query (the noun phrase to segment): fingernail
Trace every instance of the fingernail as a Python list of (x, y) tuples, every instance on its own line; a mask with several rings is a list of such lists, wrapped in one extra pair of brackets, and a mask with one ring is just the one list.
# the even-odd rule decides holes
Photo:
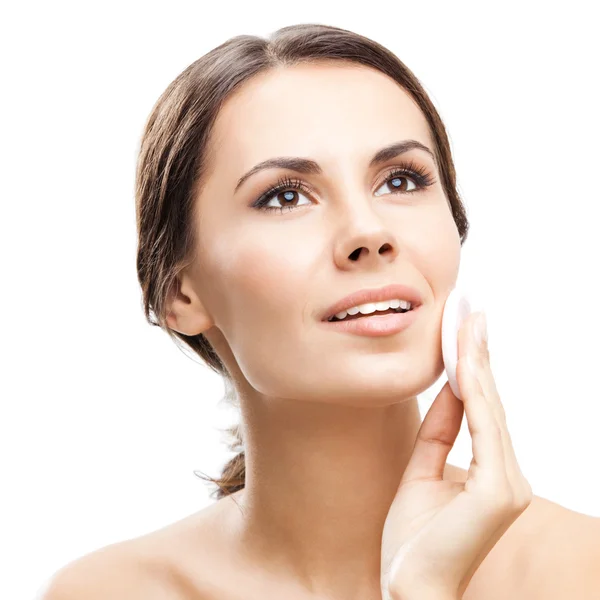
[(475, 323), (475, 338), (477, 345), (481, 348), (483, 345), (483, 343), (488, 341), (487, 327), (487, 323), (485, 313), (481, 312), (477, 319)]

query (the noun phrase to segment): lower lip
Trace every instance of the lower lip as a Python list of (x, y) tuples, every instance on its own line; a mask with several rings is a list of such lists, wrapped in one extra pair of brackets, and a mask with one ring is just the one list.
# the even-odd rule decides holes
[(348, 320), (336, 321), (331, 322), (327, 321), (322, 323), (341, 332), (370, 336), (384, 336), (398, 333), (409, 327), (415, 320), (420, 306), (418, 306), (405, 313), (392, 313), (384, 315), (379, 315), (375, 314), (371, 316)]

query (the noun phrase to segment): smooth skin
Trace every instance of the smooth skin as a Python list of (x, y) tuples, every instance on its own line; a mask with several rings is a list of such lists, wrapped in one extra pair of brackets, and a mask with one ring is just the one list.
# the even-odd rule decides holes
[[(433, 157), (418, 148), (371, 169), (368, 161), (382, 146), (411, 138), (434, 150), (426, 120), (408, 94), (383, 73), (359, 65), (338, 63), (287, 67), (257, 76), (237, 90), (221, 108), (211, 139), (211, 161), (204, 186), (196, 201), (197, 254), (169, 299), (169, 327), (188, 335), (206, 334), (234, 378), (244, 425), (246, 465), (246, 488), (160, 531), (123, 543), (130, 559), (96, 560), (94, 555), (63, 571), (52, 594), (80, 583), (91, 599), (95, 581), (110, 598), (134, 597), (135, 584), (128, 581), (128, 596), (118, 579), (130, 575), (174, 594), (175, 584), (164, 579), (164, 571), (177, 582), (178, 598), (263, 598), (361, 600), (381, 598), (382, 533), (422, 425), (417, 396), (435, 384), (444, 371), (441, 348), (441, 321), (446, 298), (457, 282), (461, 251), (460, 241)], [(597, 520), (536, 498), (501, 538), (478, 569), (465, 592), (465, 600), (517, 598), (587, 597), (552, 595), (598, 581)], [(320, 322), (320, 315), (335, 301), (355, 290), (383, 286), (397, 281), (418, 288), (423, 300), (417, 320), (401, 334), (376, 338), (338, 334)], [(312, 191), (297, 193), (292, 210), (264, 212), (252, 207), (259, 195), (283, 176), (301, 179)], [(431, 174), (434, 184), (414, 193), (393, 193), (386, 175), (408, 158)], [(235, 192), (237, 180), (260, 161), (277, 156), (298, 156), (317, 160), (323, 173), (301, 174), (276, 168), (253, 175)], [(451, 479), (461, 480), (465, 470), (445, 465)], [(193, 391), (200, 402), (209, 402), (200, 389)], [(440, 403), (451, 409), (451, 399), (444, 393)], [(557, 555), (556, 547), (570, 548), (566, 557)], [(428, 545), (418, 548), (418, 556), (427, 558)], [(415, 189), (407, 179), (401, 190)], [(481, 397), (470, 406), (483, 408)], [(282, 206), (273, 196), (269, 206)]]
[[(381, 531), (422, 423), (416, 396), (431, 387), (445, 371), (441, 351), (441, 321), (446, 298), (457, 282), (461, 250), (460, 239), (434, 158), (420, 148), (369, 169), (369, 160), (379, 149), (397, 141), (413, 139), (434, 151), (427, 122), (410, 96), (390, 78), (372, 68), (338, 65), (301, 65), (259, 75), (225, 103), (215, 126), (213, 157), (206, 185), (197, 201), (199, 250), (196, 262), (183, 274), (178, 294), (171, 299), (169, 326), (187, 335), (205, 334), (235, 377), (246, 431), (246, 487), (240, 502), (244, 516), (239, 525), (239, 551), (251, 562), (260, 561), (276, 580), (295, 582), (301, 589), (332, 599), (369, 598), (380, 592)], [(392, 283), (406, 283), (420, 291), (423, 303), (416, 321), (402, 334), (377, 338), (336, 333), (320, 320), (323, 312), (338, 299), (361, 288), (377, 288)], [(292, 210), (265, 212), (251, 207), (259, 196), (282, 176), (301, 179), (312, 192), (298, 191)], [(257, 163), (278, 156), (300, 156), (318, 161), (322, 174), (299, 174), (279, 168), (251, 176), (235, 194), (236, 181)], [(428, 172), (435, 183), (417, 192), (395, 193), (386, 181), (388, 172), (409, 160)], [(281, 206), (282, 194), (271, 199), (271, 206)], [(405, 181), (404, 190), (414, 189), (416, 184)]]

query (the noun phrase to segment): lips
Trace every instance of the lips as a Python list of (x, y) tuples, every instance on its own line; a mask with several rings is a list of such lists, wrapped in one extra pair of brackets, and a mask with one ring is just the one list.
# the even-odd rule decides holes
[(390, 285), (376, 289), (366, 289), (360, 290), (345, 297), (340, 300), (327, 309), (321, 319), (322, 321), (326, 321), (337, 313), (352, 307), (367, 303), (381, 302), (396, 299), (406, 300), (410, 302), (413, 308), (422, 304), (422, 299), (420, 293), (415, 288), (402, 284), (392, 284)]
[(322, 322), (322, 327), (329, 332), (333, 332), (344, 335), (357, 335), (377, 338), (399, 334), (407, 330), (418, 321), (422, 311), (421, 307), (419, 306), (404, 313), (368, 315), (362, 318)]

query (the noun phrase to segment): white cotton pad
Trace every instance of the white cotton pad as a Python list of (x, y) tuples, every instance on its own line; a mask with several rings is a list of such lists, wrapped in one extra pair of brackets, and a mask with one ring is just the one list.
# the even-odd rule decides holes
[(456, 370), (458, 359), (458, 333), (464, 320), (471, 312), (471, 305), (466, 296), (460, 289), (454, 288), (450, 293), (445, 304), (442, 320), (442, 350), (443, 360), (448, 380), (452, 391), (456, 397), (462, 400), (456, 376)]

